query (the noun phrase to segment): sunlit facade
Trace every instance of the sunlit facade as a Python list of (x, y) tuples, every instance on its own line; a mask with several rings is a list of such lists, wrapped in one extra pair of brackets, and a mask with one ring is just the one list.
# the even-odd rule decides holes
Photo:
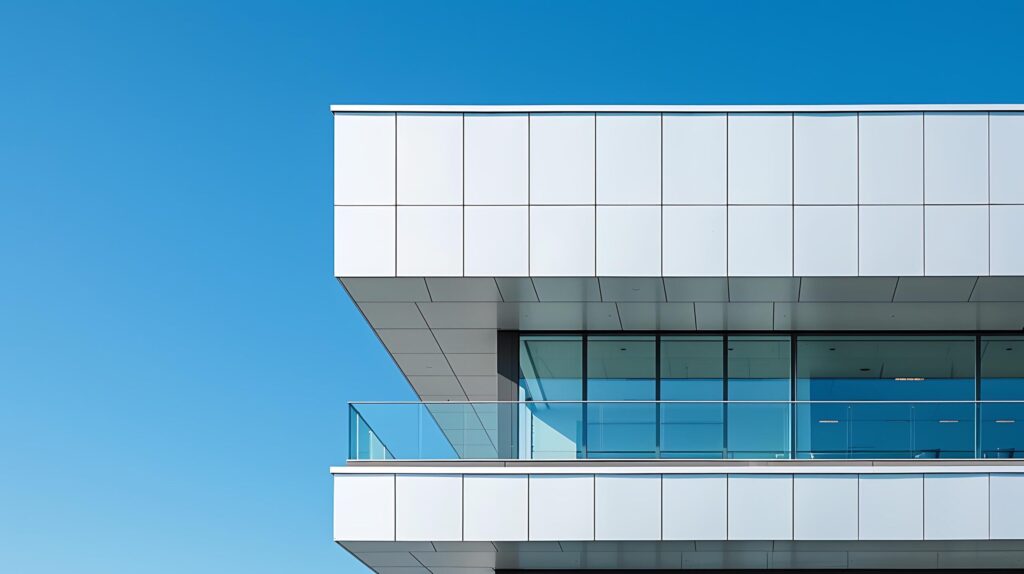
[(419, 396), (415, 403), (350, 403), (348, 462), (335, 468), (334, 539), (378, 572), (431, 574), (497, 570), (683, 570), (1024, 568), (1024, 260), (1024, 106), (892, 106), (508, 106), (335, 106), (335, 274)]

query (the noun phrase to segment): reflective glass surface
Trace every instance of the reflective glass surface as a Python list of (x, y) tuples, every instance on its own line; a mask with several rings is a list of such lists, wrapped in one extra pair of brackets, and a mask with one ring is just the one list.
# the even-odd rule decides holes
[(660, 398), (664, 401), (717, 401), (712, 403), (664, 402), (660, 407), (661, 422), (660, 453), (663, 458), (721, 458), (725, 456), (725, 406), (720, 402), (724, 397), (724, 342), (722, 336), (662, 336), (660, 346)]

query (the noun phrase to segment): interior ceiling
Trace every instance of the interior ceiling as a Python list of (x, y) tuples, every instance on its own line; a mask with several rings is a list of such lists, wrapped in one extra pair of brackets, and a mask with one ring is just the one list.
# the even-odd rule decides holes
[[(1021, 331), (1024, 327), (1024, 277), (659, 278), (534, 277), (508, 278), (343, 278), (342, 282), (419, 396), (425, 400), (496, 400), (496, 330), (530, 331), (861, 331)], [(960, 373), (965, 366), (954, 356), (941, 359), (935, 368), (947, 373)], [(876, 367), (881, 375), (900, 371), (898, 356)]]

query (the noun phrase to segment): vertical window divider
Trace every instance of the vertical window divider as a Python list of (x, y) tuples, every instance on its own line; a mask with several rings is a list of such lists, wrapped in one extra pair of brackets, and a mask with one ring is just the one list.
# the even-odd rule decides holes
[(722, 380), (722, 419), (723, 423), (722, 430), (722, 459), (728, 459), (729, 448), (728, 437), (728, 397), (729, 371), (728, 373), (729, 351), (728, 334), (723, 333), (722, 338), (723, 351)]
[(589, 410), (588, 397), (589, 376), (588, 373), (588, 356), (589, 336), (585, 331), (582, 336), (582, 351), (581, 355), (582, 361), (581, 371), (582, 377), (581, 385), (582, 389), (582, 411), (581, 415), (582, 423), (581, 433), (582, 441), (579, 450), (581, 454), (581, 458), (589, 458), (588, 451), (588, 414)]
[(975, 335), (975, 366), (974, 373), (975, 377), (974, 404), (974, 459), (981, 458), (980, 434), (981, 414), (981, 378), (982, 372), (981, 339), (981, 335)]
[(655, 342), (655, 458), (661, 459), (661, 411), (662, 407), (661, 400), (661, 335), (656, 333), (654, 336)]
[(790, 452), (788, 458), (793, 459), (797, 458), (797, 440), (796, 436), (797, 426), (796, 408), (797, 388), (797, 335), (791, 333), (790, 338), (790, 397), (789, 413), (790, 415)]

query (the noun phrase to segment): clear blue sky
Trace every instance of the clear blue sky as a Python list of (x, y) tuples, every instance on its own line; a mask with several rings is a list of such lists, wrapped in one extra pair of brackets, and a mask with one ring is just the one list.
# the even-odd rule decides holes
[(346, 400), (412, 398), (395, 367), (332, 277), (331, 103), (733, 103), (1024, 102), (1024, 2), (411, 2), (53, 2), (5, 0), (0, 9), (0, 571), (15, 573), (196, 573), (359, 572), (365, 569), (330, 542), (331, 485), (327, 467), (345, 460)]

